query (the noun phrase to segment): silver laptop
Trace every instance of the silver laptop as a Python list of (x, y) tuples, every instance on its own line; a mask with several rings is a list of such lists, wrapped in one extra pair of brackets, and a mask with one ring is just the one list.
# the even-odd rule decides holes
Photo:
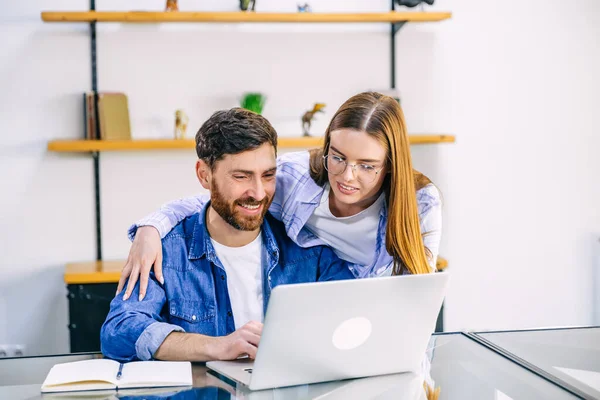
[(263, 331), (255, 360), (217, 361), (206, 363), (207, 367), (222, 375), (246, 386), (251, 390), (258, 390), (405, 372), (421, 373), (421, 364), (444, 297), (448, 280), (448, 272), (437, 273), (299, 284), (281, 285), (273, 289), (265, 317)]

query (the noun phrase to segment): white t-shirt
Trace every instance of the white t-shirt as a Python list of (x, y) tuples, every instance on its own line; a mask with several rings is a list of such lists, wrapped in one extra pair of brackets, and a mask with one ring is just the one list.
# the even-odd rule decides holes
[(368, 208), (355, 215), (347, 217), (336, 217), (330, 212), (329, 204), (330, 186), (326, 183), (320, 203), (308, 220), (305, 226), (314, 234), (330, 246), (341, 259), (361, 265), (370, 265), (374, 262), (381, 209), (384, 204), (384, 193)]
[(214, 249), (226, 272), (228, 291), (236, 330), (240, 328), (250, 321), (255, 321), (262, 322), (263, 318), (262, 262), (262, 236), (260, 232), (256, 239), (247, 245), (240, 247), (228, 247), (216, 242), (211, 238)]

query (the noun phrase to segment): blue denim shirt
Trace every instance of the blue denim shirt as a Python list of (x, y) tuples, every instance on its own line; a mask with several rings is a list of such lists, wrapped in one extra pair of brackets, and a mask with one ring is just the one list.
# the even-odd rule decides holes
[[(174, 331), (196, 333), (211, 336), (225, 336), (235, 331), (234, 320), (227, 285), (227, 274), (216, 254), (205, 224), (206, 203), (202, 211), (184, 219), (162, 240), (164, 286), (151, 274), (146, 295), (142, 301), (138, 301), (139, 282), (136, 286), (130, 299), (124, 302), (121, 296), (116, 296), (111, 303), (110, 311), (101, 330), (101, 351), (107, 357), (121, 361), (150, 360), (167, 336)], [(328, 246), (303, 248), (294, 243), (287, 235), (284, 225), (267, 213), (261, 231), (263, 241), (262, 264), (264, 308), (265, 313), (272, 288), (282, 284), (348, 279), (354, 278), (346, 263), (338, 258)]]

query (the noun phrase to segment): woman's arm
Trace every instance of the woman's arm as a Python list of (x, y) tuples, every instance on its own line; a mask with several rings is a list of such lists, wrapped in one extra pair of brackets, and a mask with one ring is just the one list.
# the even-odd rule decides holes
[(140, 280), (139, 301), (143, 299), (146, 293), (150, 271), (154, 264), (154, 272), (158, 281), (164, 283), (162, 272), (162, 249), (161, 240), (181, 221), (187, 217), (201, 210), (210, 198), (206, 195), (181, 199), (165, 204), (157, 211), (145, 217), (130, 227), (128, 234), (133, 242), (125, 265), (122, 271), (117, 290), (117, 294), (121, 292), (127, 280), (129, 279), (123, 300), (128, 300), (139, 278)]
[(435, 186), (430, 184), (417, 192), (417, 198), (421, 232), (425, 248), (429, 250), (428, 254), (428, 262), (433, 271), (435, 271), (440, 244), (442, 231), (442, 204), (439, 191)]
[(158, 232), (162, 240), (165, 236), (170, 232), (174, 226), (187, 217), (201, 210), (203, 206), (207, 203), (210, 198), (208, 195), (200, 195), (176, 200), (163, 205), (159, 210), (148, 215), (138, 221), (129, 228), (128, 235), (130, 240), (134, 240), (138, 228), (144, 226), (153, 226)]

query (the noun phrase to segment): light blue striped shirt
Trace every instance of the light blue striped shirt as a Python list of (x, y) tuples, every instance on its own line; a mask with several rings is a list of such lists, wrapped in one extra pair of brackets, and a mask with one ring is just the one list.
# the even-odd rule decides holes
[[(269, 210), (273, 216), (284, 223), (287, 233), (292, 240), (302, 247), (308, 247), (326, 244), (305, 227), (306, 223), (319, 204), (324, 188), (316, 184), (310, 176), (309, 155), (307, 151), (282, 154), (277, 161), (276, 192)], [(442, 212), (440, 195), (436, 187), (430, 184), (416, 192), (421, 231), (424, 243), (431, 253), (432, 257), (429, 261), (431, 268), (435, 270), (441, 236), (442, 222)], [(165, 205), (158, 211), (140, 220), (129, 229), (129, 238), (133, 238), (138, 227), (151, 225), (156, 228), (163, 239), (178, 222), (199, 211), (210, 198), (206, 195), (175, 200)], [(392, 274), (393, 259), (387, 252), (385, 245), (387, 218), (387, 206), (385, 202), (380, 212), (377, 240), (374, 252), (374, 262), (370, 265), (352, 265), (351, 269), (355, 275), (360, 278)]]

